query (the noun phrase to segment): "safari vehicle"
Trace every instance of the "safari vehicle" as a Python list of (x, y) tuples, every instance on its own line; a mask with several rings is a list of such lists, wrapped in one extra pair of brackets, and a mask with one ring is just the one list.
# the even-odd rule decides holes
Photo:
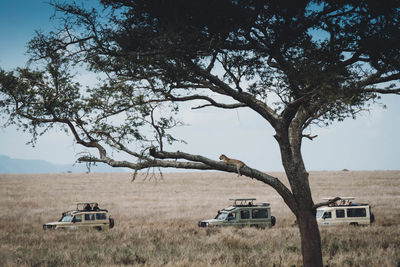
[(90, 228), (99, 230), (110, 229), (114, 227), (114, 219), (109, 215), (108, 210), (102, 209), (97, 208), (97, 203), (93, 202), (77, 202), (76, 205), (76, 209), (62, 213), (61, 219), (57, 222), (53, 222), (47, 223), (43, 225), (43, 230), (52, 229), (74, 229), (83, 228), (90, 229)]
[(271, 215), (271, 208), (269, 203), (254, 204), (255, 198), (243, 198), (239, 199), (229, 199), (234, 202), (232, 205), (226, 208), (219, 211), (217, 215), (214, 219), (204, 220), (198, 222), (198, 227), (228, 226), (239, 226), (237, 227), (252, 226), (262, 228), (274, 226), (276, 221), (275, 217)]
[[(316, 215), (317, 223), (320, 225), (360, 225), (370, 225), (375, 219), (373, 214), (371, 210), (371, 206), (367, 204), (359, 204), (354, 202), (355, 198), (353, 197), (341, 197), (340, 199), (328, 205), (317, 208)], [(335, 198), (324, 198), (325, 201), (329, 201)]]

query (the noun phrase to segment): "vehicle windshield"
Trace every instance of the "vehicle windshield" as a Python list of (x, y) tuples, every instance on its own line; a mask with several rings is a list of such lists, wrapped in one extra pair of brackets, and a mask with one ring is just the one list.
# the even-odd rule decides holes
[(227, 212), (222, 212), (218, 214), (215, 218), (215, 219), (220, 220), (225, 220), (228, 214)]
[(316, 217), (317, 218), (321, 218), (324, 213), (324, 210), (317, 210)]
[(71, 222), (73, 217), (72, 215), (66, 215), (62, 217), (60, 221), (63, 222)]

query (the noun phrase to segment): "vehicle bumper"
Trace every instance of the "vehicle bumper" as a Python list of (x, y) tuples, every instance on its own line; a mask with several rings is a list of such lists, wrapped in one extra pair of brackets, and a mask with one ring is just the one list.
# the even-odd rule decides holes
[(47, 230), (56, 229), (56, 225), (52, 225), (44, 224), (43, 226), (43, 230)]
[(198, 227), (208, 227), (208, 222), (200, 221), (198, 223)]

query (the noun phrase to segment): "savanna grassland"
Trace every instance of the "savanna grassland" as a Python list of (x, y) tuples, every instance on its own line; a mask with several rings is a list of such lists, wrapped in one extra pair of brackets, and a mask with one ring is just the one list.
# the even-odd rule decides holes
[[(293, 224), (294, 217), (277, 194), (269, 187), (257, 181), (242, 177), (238, 178), (233, 174), (210, 172), (165, 174), (162, 180), (139, 175), (133, 183), (129, 173), (85, 174), (5, 175), (0, 175), (0, 266), (114, 266), (131, 265), (154, 266), (301, 266), (300, 240), (298, 230)], [(400, 171), (385, 171), (351, 172), (333, 172), (310, 172), (310, 179), (314, 200), (319, 201), (328, 196), (353, 196), (360, 202), (366, 202), (372, 205), (376, 221), (371, 227), (344, 227), (322, 228), (321, 234), (325, 266), (400, 266)], [(256, 197), (258, 202), (269, 202), (277, 219), (277, 225), (270, 229), (241, 228), (221, 228), (201, 229), (197, 227), (197, 222), (202, 219), (213, 218), (218, 210), (230, 204), (228, 198)], [(100, 203), (100, 207), (108, 209), (116, 221), (115, 228), (105, 231), (86, 230), (68, 231), (42, 231), (42, 223), (58, 220), (63, 211), (74, 209), (75, 201), (95, 201)], [(271, 173), (284, 181), (286, 177), (281, 173)]]

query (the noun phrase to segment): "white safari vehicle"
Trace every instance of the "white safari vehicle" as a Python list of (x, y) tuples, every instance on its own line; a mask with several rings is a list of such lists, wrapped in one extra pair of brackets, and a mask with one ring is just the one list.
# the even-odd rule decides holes
[[(340, 199), (328, 205), (317, 208), (316, 215), (317, 223), (320, 225), (370, 225), (374, 220), (374, 216), (371, 210), (371, 206), (367, 204), (362, 204), (356, 203), (354, 197), (341, 197)], [(324, 200), (328, 202), (334, 199), (333, 197), (331, 198), (324, 198)]]
[(199, 227), (227, 226), (236, 226), (241, 227), (248, 226), (252, 226), (260, 228), (270, 227), (274, 226), (276, 221), (275, 217), (271, 215), (271, 208), (269, 203), (254, 204), (255, 198), (242, 198), (240, 199), (229, 199), (234, 202), (232, 205), (226, 208), (219, 211), (217, 215), (214, 219), (204, 220), (198, 222)]
[(53, 222), (47, 223), (43, 225), (43, 230), (54, 229), (76, 229), (81, 228), (102, 230), (106, 229), (110, 229), (114, 227), (114, 219), (109, 215), (108, 210), (98, 208), (98, 204), (94, 202), (77, 202), (76, 205), (76, 210), (67, 211), (62, 213), (61, 219), (57, 222)]

